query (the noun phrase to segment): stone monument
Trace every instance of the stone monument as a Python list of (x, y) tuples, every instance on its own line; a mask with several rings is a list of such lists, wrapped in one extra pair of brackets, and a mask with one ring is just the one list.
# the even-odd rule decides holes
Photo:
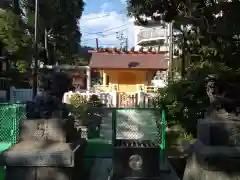
[(191, 145), (187, 162), (183, 178), (183, 180), (235, 180), (240, 179), (240, 117), (238, 114), (239, 103), (240, 101), (235, 91), (239, 88), (223, 81), (216, 76), (212, 75), (207, 77), (206, 86), (206, 92), (210, 101), (210, 105), (203, 120), (199, 118), (197, 127), (198, 131), (197, 139), (195, 143)]
[(50, 75), (48, 75), (41, 80), (42, 83), (40, 88), (42, 88), (36, 97), (35, 102), (28, 103), (27, 108), (27, 119), (20, 122), (20, 134), (19, 142), (5, 152), (1, 156), (1, 164), (6, 166), (6, 171), (5, 180), (68, 180), (81, 179), (80, 173), (83, 165), (83, 153), (85, 145), (85, 141), (73, 135), (73, 122), (70, 122), (67, 118), (67, 114), (61, 101), (64, 94), (67, 91), (72, 87), (71, 81), (67, 74), (62, 72), (55, 72)]

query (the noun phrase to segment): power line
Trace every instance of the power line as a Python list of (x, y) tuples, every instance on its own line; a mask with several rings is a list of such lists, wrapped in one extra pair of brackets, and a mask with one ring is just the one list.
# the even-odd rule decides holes
[[(116, 34), (116, 36), (118, 32), (119, 32), (121, 36), (121, 33), (126, 30), (127, 30), (127, 28), (119, 31), (115, 31), (115, 32), (100, 36), (88, 39), (86, 39), (80, 42), (78, 42), (78, 44), (86, 42), (93, 40), (96, 40), (96, 38), (101, 39), (99, 38), (107, 37), (107, 36)], [(125, 44), (128, 48), (128, 37), (124, 36), (122, 36), (122, 44)], [(101, 45), (107, 45), (111, 46), (112, 45), (116, 45), (114, 44), (109, 44), (101, 43)], [(138, 35), (138, 37), (146, 38), (144, 36)], [(100, 39), (99, 42), (101, 42)], [(118, 39), (117, 36), (116, 38)], [(105, 32), (104, 30), (103, 32)]]
[(120, 42), (121, 49), (122, 48), (124, 44), (126, 46), (124, 46), (127, 50), (128, 48), (128, 36), (124, 35), (123, 31), (119, 32), (117, 32), (116, 37)]
[[(130, 23), (125, 23), (127, 24), (124, 24), (120, 26), (112, 27), (114, 28), (107, 29), (103, 31), (91, 33), (86, 33), (86, 35), (91, 35), (100, 34), (113, 30), (117, 29), (121, 27), (123, 27), (129, 24)], [(84, 31), (83, 34), (85, 34)], [(126, 30), (125, 28), (124, 30)]]
[[(110, 13), (107, 13), (104, 15), (96, 17), (90, 18), (83, 18), (80, 20), (93, 20), (105, 17), (113, 15), (112, 14), (112, 12), (108, 12)], [(118, 12), (115, 13), (122, 14), (123, 14), (124, 11), (126, 11), (126, 10), (122, 10)]]
[(116, 46), (116, 44), (110, 43), (111, 44), (102, 43), (99, 39), (99, 41), (102, 47), (103, 46)]
[[(118, 33), (116, 32), (112, 33), (111, 33), (103, 35), (99, 37), (97, 37), (97, 38), (101, 38), (111, 35)], [(96, 37), (94, 38), (86, 39), (80, 42), (90, 41), (91, 40), (95, 40), (96, 39)], [(126, 30), (125, 28), (123, 31)]]

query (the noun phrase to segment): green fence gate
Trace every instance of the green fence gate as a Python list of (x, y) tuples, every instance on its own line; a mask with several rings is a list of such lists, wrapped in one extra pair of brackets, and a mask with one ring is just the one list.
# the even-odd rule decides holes
[[(0, 103), (0, 153), (9, 148), (14, 144), (17, 143), (18, 138), (19, 134), (19, 122), (26, 117), (25, 112), (25, 105), (23, 104), (16, 104), (4, 103)], [(4, 167), (0, 167), (0, 180), (4, 179)]]
[(96, 159), (105, 158), (112, 158), (113, 152), (113, 143), (116, 138), (125, 139), (131, 139), (135, 138), (150, 139), (157, 142), (160, 147), (160, 157), (161, 155), (160, 164), (165, 162), (164, 154), (165, 149), (166, 139), (166, 125), (165, 110), (161, 109), (151, 108), (104, 108), (104, 113), (100, 127), (100, 136), (98, 137), (89, 138), (85, 156), (85, 165), (91, 167)]

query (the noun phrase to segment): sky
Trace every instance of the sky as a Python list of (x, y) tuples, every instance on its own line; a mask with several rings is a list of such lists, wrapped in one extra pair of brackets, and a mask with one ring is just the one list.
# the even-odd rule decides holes
[(126, 2), (125, 0), (85, 0), (85, 5), (83, 14), (79, 22), (79, 26), (82, 34), (81, 43), (82, 46), (89, 46), (96, 47), (96, 38), (98, 38), (100, 47), (120, 47), (121, 41), (117, 38), (117, 34), (121, 34), (125, 37), (128, 37), (128, 46), (131, 47), (134, 45), (134, 40), (133, 31), (134, 27), (132, 18), (127, 17)]

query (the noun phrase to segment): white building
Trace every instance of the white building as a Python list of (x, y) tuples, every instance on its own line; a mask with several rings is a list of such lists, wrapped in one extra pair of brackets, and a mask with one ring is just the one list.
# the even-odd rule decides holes
[(135, 25), (134, 30), (134, 41), (135, 39), (134, 46), (136, 50), (139, 50), (142, 46), (144, 49), (148, 49), (150, 47), (157, 51), (168, 51), (168, 38), (170, 34), (169, 33), (169, 25), (160, 21), (159, 22), (153, 21), (149, 18), (144, 18), (148, 20), (148, 22), (145, 26), (141, 25)]
[[(142, 17), (141, 19), (146, 22), (144, 26), (142, 25), (138, 25), (137, 21), (135, 21), (134, 32), (134, 44), (135, 50), (140, 50), (138, 49), (143, 48), (144, 50), (148, 50), (151, 46), (154, 49), (152, 50), (166, 52), (166, 60), (169, 60), (170, 54), (169, 50), (170, 44), (170, 24), (164, 22), (160, 20), (157, 21), (150, 18)], [(161, 77), (160, 79), (166, 81), (167, 79), (167, 72), (164, 73), (156, 74), (158, 78), (152, 81), (154, 85), (157, 82), (161, 84), (159, 79), (159, 77)], [(176, 57), (174, 53), (174, 52), (179, 50), (177, 46), (173, 44), (173, 59)], [(173, 37), (179, 33), (175, 30), (173, 28)], [(180, 75), (176, 73), (177, 74), (174, 74), (178, 80), (180, 77)], [(164, 78), (163, 78), (160, 76), (164, 76)], [(157, 80), (158, 79), (158, 81), (154, 81)]]
[[(166, 55), (166, 61), (168, 61), (169, 53), (169, 39), (170, 35), (169, 30), (169, 24), (163, 22), (159, 20), (160, 21), (155, 21), (150, 18), (145, 18), (143, 19), (148, 21), (147, 22), (145, 26), (137, 24), (137, 21), (135, 21), (134, 32), (134, 47), (136, 51), (140, 50), (142, 47), (144, 51), (149, 49), (151, 47), (153, 51), (167, 52)], [(167, 71), (158, 71), (152, 80), (152, 85), (156, 88), (162, 88), (166, 86), (167, 84)]]

